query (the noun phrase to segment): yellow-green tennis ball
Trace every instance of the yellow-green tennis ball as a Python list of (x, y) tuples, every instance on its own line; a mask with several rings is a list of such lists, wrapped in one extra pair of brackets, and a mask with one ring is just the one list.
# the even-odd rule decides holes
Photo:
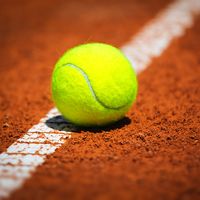
[(73, 48), (67, 51), (57, 62), (53, 73), (52, 84), (52, 92), (54, 101), (58, 109), (66, 119), (78, 125), (85, 126), (103, 125), (114, 122), (124, 117), (131, 106), (136, 97), (137, 91), (137, 81), (135, 73), (130, 63), (120, 50), (110, 45), (99, 43), (90, 43), (88, 44), (84, 44)]

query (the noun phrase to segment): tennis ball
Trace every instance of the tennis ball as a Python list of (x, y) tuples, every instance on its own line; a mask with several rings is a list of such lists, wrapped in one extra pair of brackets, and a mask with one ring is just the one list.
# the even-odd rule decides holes
[(136, 98), (137, 90), (137, 81), (135, 73), (130, 63), (120, 50), (107, 44), (97, 43), (90, 43), (88, 44), (84, 44), (73, 48), (67, 51), (56, 63), (52, 78), (52, 91), (53, 99), (58, 109), (65, 118), (71, 122), (81, 126), (88, 126), (105, 125), (116, 121), (124, 117), (127, 112)]

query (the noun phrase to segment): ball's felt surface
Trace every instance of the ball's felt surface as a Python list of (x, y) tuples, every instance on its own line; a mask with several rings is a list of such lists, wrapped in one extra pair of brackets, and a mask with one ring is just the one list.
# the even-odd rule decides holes
[(73, 48), (67, 51), (57, 62), (53, 73), (52, 82), (52, 89), (53, 99), (58, 109), (66, 119), (76, 124), (83, 126), (88, 126), (103, 125), (114, 122), (124, 117), (131, 106), (136, 97), (137, 91), (137, 81), (135, 73), (130, 63), (120, 50), (110, 45), (99, 43), (91, 43), (85, 44)]

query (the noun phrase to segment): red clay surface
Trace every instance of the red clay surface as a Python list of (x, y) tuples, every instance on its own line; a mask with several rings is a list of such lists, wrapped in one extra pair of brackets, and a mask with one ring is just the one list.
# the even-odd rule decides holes
[[(124, 120), (112, 126), (102, 129), (80, 130), (80, 133), (76, 133), (57, 151), (49, 156), (45, 164), (39, 167), (32, 177), (24, 185), (21, 189), (13, 193), (10, 199), (160, 199), (198, 199), (200, 195), (200, 112), (200, 59), (200, 18), (198, 18), (193, 28), (187, 31), (185, 36), (174, 41), (164, 54), (153, 62), (151, 66), (139, 76), (139, 92), (137, 102)], [(1, 142), (0, 147), (2, 152), (12, 143), (43, 116), (52, 106), (49, 89), (50, 77), (54, 62), (65, 49), (77, 43), (96, 40), (120, 46), (141, 28), (143, 24), (149, 20), (168, 3), (168, 1), (153, 1), (125, 1), (118, 3), (107, 3), (103, 1), (80, 3), (67, 2), (54, 5), (53, 1), (47, 5), (43, 3), (34, 3), (30, 6), (24, 5), (27, 17), (18, 9), (8, 10), (7, 5), (3, 6), (3, 16), (1, 20), (4, 25), (1, 29), (3, 48), (1, 55), (1, 115)], [(70, 23), (70, 28), (62, 25)], [(76, 24), (73, 18), (78, 18)]]

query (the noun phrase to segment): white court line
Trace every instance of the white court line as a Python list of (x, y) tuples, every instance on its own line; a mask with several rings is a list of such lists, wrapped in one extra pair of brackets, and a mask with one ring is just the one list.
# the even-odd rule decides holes
[(178, 0), (168, 6), (164, 11), (160, 13), (135, 36), (126, 44), (120, 49), (124, 52), (131, 62), (137, 73), (141, 72), (143, 70), (148, 67), (154, 57), (160, 56), (163, 52), (170, 44), (173, 39), (182, 36), (187, 28), (192, 27), (194, 18), (195, 15), (199, 14), (200, 10), (200, 0)]
[[(37, 166), (41, 165), (45, 160), (47, 155), (51, 154), (65, 142), (65, 139), (70, 138), (70, 133), (73, 131), (74, 127), (58, 116), (61, 114), (54, 108), (43, 118), (42, 118), (38, 124), (33, 126), (28, 132), (11, 145), (6, 151), (0, 154), (0, 198), (7, 197), (15, 190), (21, 187), (27, 178), (30, 177), (32, 172), (36, 170)], [(128, 43), (121, 48), (122, 50), (128, 57), (136, 71), (138, 73), (148, 67), (154, 57), (159, 57), (170, 44), (173, 39), (182, 36), (187, 28), (192, 27), (194, 18), (194, 16), (200, 13), (200, 0), (177, 0), (161, 12), (149, 23)], [(48, 126), (46, 125), (45, 121), (48, 121)]]

